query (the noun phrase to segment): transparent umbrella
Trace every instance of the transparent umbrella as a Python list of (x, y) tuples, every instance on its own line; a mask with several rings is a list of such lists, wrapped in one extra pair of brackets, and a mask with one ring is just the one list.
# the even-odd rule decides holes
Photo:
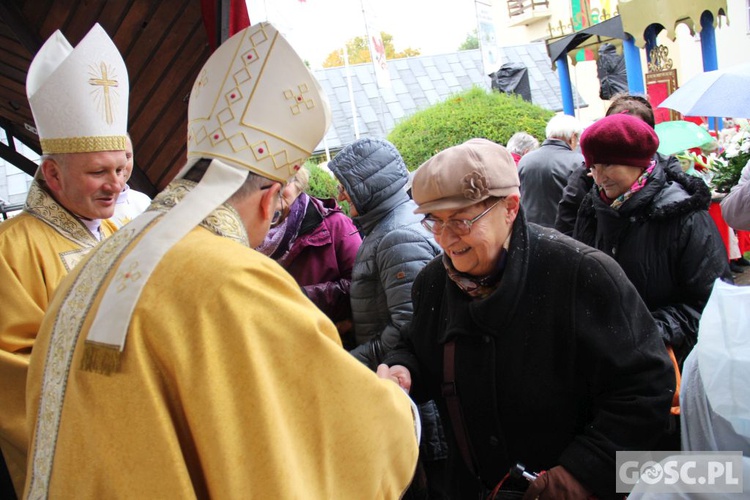
[(674, 154), (695, 147), (700, 147), (715, 140), (705, 128), (691, 122), (682, 120), (658, 123), (655, 127), (659, 142), (658, 152), (667, 155)]
[(735, 118), (750, 118), (750, 94), (747, 90), (750, 86), (750, 62), (723, 69), (705, 72), (691, 79), (681, 86), (661, 103), (658, 107), (673, 109), (687, 116), (730, 117)]

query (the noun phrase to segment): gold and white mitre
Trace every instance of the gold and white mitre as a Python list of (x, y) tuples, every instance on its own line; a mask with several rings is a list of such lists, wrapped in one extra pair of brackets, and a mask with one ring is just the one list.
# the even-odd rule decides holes
[(324, 94), (315, 78), (295, 51), (273, 26), (267, 23), (260, 23), (237, 34), (222, 44), (209, 59), (199, 74), (193, 87), (188, 108), (188, 163), (191, 165), (201, 158), (217, 159), (227, 164), (243, 168), (273, 180), (285, 182), (297, 172), (324, 135), (330, 123), (330, 109)]
[[(210, 164), (202, 178), (177, 204), (169, 209), (139, 240), (119, 264), (112, 281), (105, 292), (87, 337), (88, 349), (83, 363), (104, 374), (116, 369), (120, 353), (124, 349), (130, 320), (142, 290), (158, 263), (173, 246), (240, 188), (251, 172), (285, 184), (300, 168), (323, 138), (330, 124), (330, 109), (325, 96), (317, 81), (299, 56), (271, 24), (259, 23), (239, 32), (222, 44), (211, 56), (199, 74), (191, 92), (188, 113), (188, 161), (176, 178), (181, 178), (200, 158), (211, 159)], [(155, 211), (146, 211), (118, 232), (106, 245), (115, 244), (129, 233), (140, 234), (159, 214)]]
[(101, 26), (97, 23), (74, 49), (59, 30), (52, 34), (35, 56), (29, 68), (26, 84), (27, 94), (36, 125), (43, 153), (48, 154), (124, 150), (127, 128), (129, 89), (128, 75), (125, 63), (116, 46)]

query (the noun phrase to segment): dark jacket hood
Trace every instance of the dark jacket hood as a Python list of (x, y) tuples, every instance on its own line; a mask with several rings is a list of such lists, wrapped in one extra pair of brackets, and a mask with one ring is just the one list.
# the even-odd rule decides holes
[(408, 181), (409, 175), (405, 164), (400, 154), (393, 144), (384, 140), (367, 138), (358, 140), (342, 149), (328, 165), (330, 169), (349, 195), (359, 215), (352, 219), (365, 234), (369, 233), (373, 226), (383, 217), (399, 206), (411, 200), (404, 189)]
[(408, 180), (408, 171), (399, 151), (389, 142), (384, 140), (367, 138), (358, 140), (342, 149), (331, 161), (328, 166), (350, 196), (358, 212), (362, 215), (366, 214), (396, 193), (402, 192)]

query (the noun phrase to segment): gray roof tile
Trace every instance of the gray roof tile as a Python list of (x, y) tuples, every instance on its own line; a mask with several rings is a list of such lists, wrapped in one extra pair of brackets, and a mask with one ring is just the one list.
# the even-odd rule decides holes
[(466, 70), (463, 65), (462, 65), (458, 62), (454, 63), (451, 63), (451, 68), (453, 76), (457, 78), (466, 75)]
[(410, 91), (412, 90), (411, 86), (417, 83), (417, 75), (413, 72), (405, 71), (400, 74), (400, 78), (403, 83), (408, 86)]
[[(373, 67), (370, 63), (349, 66), (354, 98), (357, 105), (357, 121), (360, 137), (373, 136), (383, 138), (400, 121), (417, 111), (442, 101), (451, 95), (475, 86), (490, 89), (490, 79), (485, 75), (480, 50), (470, 50), (447, 54), (406, 58), (388, 62), (392, 83), (391, 89), (378, 89)], [(501, 61), (521, 63), (527, 66), (533, 103), (556, 112), (562, 110), (558, 76), (553, 72), (543, 41), (529, 44), (502, 48)], [(314, 71), (330, 101), (332, 116), (332, 125), (322, 143), (315, 149), (322, 152), (326, 146), (332, 150), (336, 150), (355, 140), (354, 126), (345, 68), (339, 67)], [(588, 106), (578, 94), (574, 91), (574, 102), (584, 106)]]
[(392, 63), (394, 65), (393, 66), (399, 70), (405, 70), (409, 69), (409, 63), (404, 59), (396, 59), (388, 62), (389, 69)]
[(344, 78), (344, 74), (341, 72), (327, 72), (327, 77), (332, 87), (337, 87), (346, 86), (347, 84)]
[(334, 95), (328, 94), (328, 98), (337, 100), (339, 102), (349, 102), (350, 100), (348, 90), (346, 87), (338, 87), (332, 90)]
[(442, 73), (448, 73), (450, 70), (450, 65), (447, 59), (443, 58), (435, 57), (435, 65), (438, 70)]
[(442, 100), (436, 90), (432, 89), (427, 89), (426, 91), (425, 89), (425, 94), (428, 99), (430, 103), (430, 105), (433, 105), (438, 103)]
[(444, 75), (445, 83), (450, 87), (454, 87), (459, 86), (458, 79), (457, 81), (457, 77), (458, 76), (453, 73), (447, 73)]
[(457, 77), (458, 84), (463, 88), (471, 88), (473, 84), (472, 79), (467, 76), (459, 76), (461, 77)]
[(371, 64), (361, 64), (357, 65), (350, 66), (350, 67), (359, 80), (361, 84), (367, 83), (371, 83), (376, 81), (373, 68)]
[(413, 74), (417, 77), (426, 75), (427, 71), (419, 57), (413, 58), (407, 58), (413, 60), (409, 68)]
[(422, 89), (426, 92), (428, 90), (434, 90), (434, 82), (440, 78), (435, 77), (421, 76), (417, 77), (417, 81)]
[(405, 83), (401, 80), (393, 80), (393, 78), (391, 83), (393, 92), (397, 95), (401, 94), (408, 93), (407, 87), (406, 87)]
[(398, 101), (393, 103), (389, 103), (388, 109), (396, 121), (407, 115), (402, 107)]
[(374, 83), (369, 83), (362, 85), (362, 87), (366, 94), (369, 99), (372, 100), (376, 99), (380, 96), (378, 86)]
[[(436, 92), (437, 90), (438, 94), (444, 98), (449, 96), (452, 93), (446, 80), (439, 80), (435, 82), (434, 81)], [(448, 76), (448, 73), (444, 74)]]
[(378, 117), (372, 107), (368, 106), (363, 108), (358, 108), (358, 111), (361, 115), (363, 120), (367, 123), (378, 122)]
[(410, 114), (417, 111), (417, 108), (414, 99), (412, 99), (411, 95), (406, 93), (398, 95), (399, 101), (404, 111)]
[(384, 101), (384, 102), (388, 103), (397, 102), (398, 98), (393, 89), (384, 89), (381, 91), (381, 95)]
[(441, 78), (441, 73), (437, 68), (437, 67), (433, 65), (431, 66), (426, 66), (427, 77), (432, 80), (436, 80)]

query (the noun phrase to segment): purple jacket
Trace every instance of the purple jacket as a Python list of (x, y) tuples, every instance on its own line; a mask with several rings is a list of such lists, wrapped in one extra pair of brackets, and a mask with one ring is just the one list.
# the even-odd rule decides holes
[(349, 217), (344, 214), (333, 199), (318, 199), (310, 196), (310, 201), (300, 234), (292, 244), (288, 255), (285, 259), (287, 269), (310, 299), (334, 322), (351, 318), (351, 311), (349, 293), (353, 264), (362, 240), (357, 229)]

